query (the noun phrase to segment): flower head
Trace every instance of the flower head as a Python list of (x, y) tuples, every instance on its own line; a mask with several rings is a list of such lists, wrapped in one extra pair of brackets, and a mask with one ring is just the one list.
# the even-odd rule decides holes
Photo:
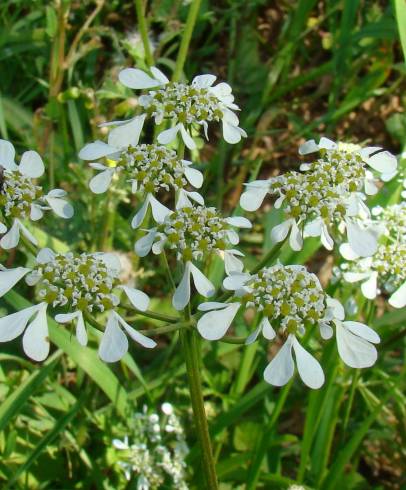
[(373, 153), (379, 149), (369, 147), (364, 150), (345, 149), (323, 137), (319, 145), (314, 142), (308, 142), (300, 147), (300, 154), (306, 154), (319, 149), (321, 157), (314, 162), (301, 165), (301, 169), (305, 173), (291, 172), (263, 181), (257, 181), (246, 184), (246, 190), (241, 197), (241, 206), (245, 209), (251, 211), (257, 210), (268, 193), (276, 197), (275, 207), (284, 209), (287, 219), (272, 230), (272, 239), (276, 242), (284, 241), (290, 231), (289, 240), (292, 249), (301, 250), (303, 243), (303, 238), (309, 236), (320, 236), (322, 244), (329, 250), (333, 249), (334, 241), (331, 235), (332, 229), (339, 231), (346, 230), (348, 239), (360, 256), (369, 256), (376, 252), (377, 238), (373, 230), (361, 224), (360, 220), (370, 215), (369, 208), (364, 204), (365, 194), (373, 194), (377, 192), (372, 173), (366, 169), (366, 165), (379, 170), (396, 168), (396, 158), (387, 152)]
[(246, 137), (245, 131), (239, 127), (239, 119), (233, 111), (240, 109), (235, 105), (231, 87), (227, 83), (223, 83), (213, 86), (216, 79), (215, 75), (200, 75), (195, 77), (191, 84), (172, 82), (155, 66), (150, 69), (152, 76), (137, 68), (128, 68), (121, 71), (118, 79), (127, 87), (139, 90), (150, 89), (146, 95), (142, 95), (139, 99), (139, 103), (143, 108), (147, 116), (154, 118), (156, 124), (160, 124), (165, 120), (171, 121), (173, 127), (160, 133), (158, 137), (158, 143), (167, 144), (174, 140), (179, 132), (186, 146), (190, 149), (197, 147), (190, 134), (191, 127), (203, 127), (207, 138), (208, 123), (213, 121), (222, 123), (224, 139), (229, 143), (234, 144), (240, 141), (242, 137)]
[(176, 251), (177, 259), (184, 264), (184, 272), (183, 277), (174, 295), (173, 304), (176, 309), (181, 310), (188, 304), (190, 297), (190, 276), (192, 276), (196, 287), (199, 293), (207, 297), (214, 293), (214, 286), (193, 263), (193, 261), (201, 261), (212, 254), (218, 254), (225, 262), (226, 272), (237, 271), (242, 271), (243, 265), (237, 257), (243, 254), (232, 247), (239, 243), (239, 237), (233, 227), (250, 228), (251, 224), (246, 218), (240, 217), (222, 218), (215, 209), (202, 206), (185, 206), (167, 215), (163, 223), (154, 228), (150, 229), (146, 235), (136, 242), (135, 251), (139, 256), (144, 257), (152, 250), (155, 254), (161, 253), (165, 248)]
[[(200, 310), (205, 312), (199, 321), (197, 327), (201, 335), (208, 340), (216, 340), (224, 336), (239, 310), (253, 308), (261, 317), (258, 327), (248, 337), (246, 343), (253, 343), (261, 333), (268, 340), (273, 340), (278, 333), (286, 342), (265, 370), (264, 379), (271, 384), (278, 386), (285, 385), (294, 374), (293, 350), (295, 354), (298, 371), (304, 383), (313, 388), (319, 388), (324, 382), (324, 374), (317, 360), (308, 353), (300, 344), (298, 340), (314, 325), (318, 327), (322, 338), (327, 339), (333, 335), (333, 325), (335, 326), (340, 356), (349, 366), (365, 367), (373, 364), (376, 359), (376, 348), (369, 342), (379, 342), (379, 337), (367, 326), (354, 322), (344, 321), (343, 307), (335, 300), (325, 294), (317, 277), (313, 274), (308, 272), (304, 266), (278, 264), (261, 270), (256, 274), (233, 273), (223, 281), (224, 287), (235, 292), (229, 303), (204, 303), (199, 306)], [(352, 345), (352, 336), (357, 337)]]
[(121, 328), (135, 341), (148, 348), (155, 347), (155, 342), (133, 329), (114, 309), (120, 304), (120, 298), (116, 292), (122, 288), (133, 306), (140, 310), (147, 310), (149, 297), (141, 291), (119, 284), (118, 277), (120, 270), (120, 263), (114, 255), (101, 253), (91, 254), (55, 253), (49, 249), (42, 249), (37, 256), (35, 265), (31, 268), (4, 269), (0, 271), (0, 297), (6, 293), (25, 276), (28, 285), (35, 287), (40, 303), (0, 319), (0, 342), (12, 340), (24, 332), (23, 345), (25, 353), (34, 360), (41, 361), (47, 357), (49, 349), (47, 318), (46, 314), (48, 307), (61, 309), (65, 312), (56, 315), (55, 320), (60, 323), (76, 321), (76, 337), (81, 345), (86, 345), (88, 338), (84, 322), (86, 315), (104, 312), (108, 313), (106, 328), (103, 335), (99, 350), (100, 357), (107, 362), (114, 362), (122, 358), (128, 349), (128, 340)]
[(23, 153), (19, 166), (15, 162), (15, 150), (12, 144), (5, 140), (0, 140), (0, 168), (1, 172), (0, 195), (0, 215), (11, 224), (10, 228), (0, 221), (0, 233), (4, 235), (0, 241), (0, 248), (9, 249), (17, 247), (21, 233), (33, 243), (38, 243), (22, 222), (29, 220), (36, 221), (42, 218), (43, 211), (51, 209), (59, 216), (66, 219), (71, 218), (73, 214), (73, 207), (64, 199), (66, 192), (60, 189), (51, 190), (48, 194), (44, 194), (42, 188), (35, 183), (35, 179), (43, 175), (44, 171), (44, 165), (39, 154), (34, 151), (27, 151)]

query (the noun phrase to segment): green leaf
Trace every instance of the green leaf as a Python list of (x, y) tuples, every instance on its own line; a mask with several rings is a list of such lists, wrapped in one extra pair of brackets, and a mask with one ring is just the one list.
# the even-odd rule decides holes
[(406, 64), (406, 4), (405, 0), (395, 0), (395, 11), (396, 17), (403, 53), (405, 60)]

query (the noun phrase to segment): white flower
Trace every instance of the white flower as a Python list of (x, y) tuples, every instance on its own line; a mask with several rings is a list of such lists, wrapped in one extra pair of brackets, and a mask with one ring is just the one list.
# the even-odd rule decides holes
[[(242, 309), (253, 308), (261, 317), (258, 327), (247, 337), (246, 345), (256, 341), (260, 333), (268, 340), (273, 340), (276, 336), (275, 325), (280, 335), (286, 342), (265, 370), (263, 379), (276, 386), (281, 386), (287, 383), (294, 374), (294, 361), (292, 352), (294, 352), (299, 375), (306, 385), (315, 389), (320, 388), (324, 382), (324, 374), (317, 360), (306, 351), (300, 344), (296, 337), (303, 336), (309, 324), (318, 325), (321, 337), (326, 340), (333, 336), (332, 324), (336, 326), (337, 340), (340, 335), (339, 351), (344, 362), (348, 363), (349, 355), (343, 344), (348, 338), (347, 331), (357, 332), (364, 339), (357, 342), (365, 347), (352, 350), (352, 362), (357, 362), (361, 368), (366, 362), (366, 351), (375, 349), (367, 343), (380, 338), (368, 326), (357, 323), (358, 327), (353, 325), (357, 322), (344, 322), (344, 310), (341, 304), (324, 293), (316, 276), (308, 272), (304, 266), (285, 266), (278, 264), (271, 267), (262, 269), (257, 274), (235, 273), (228, 276), (223, 282), (225, 289), (235, 291), (229, 303), (213, 302), (202, 303), (198, 309), (204, 313), (198, 321), (197, 328), (202, 337), (208, 340), (218, 340), (226, 334), (238, 312)], [(369, 362), (374, 362), (370, 356)], [(356, 357), (358, 352), (360, 357)]]
[(135, 243), (135, 252), (141, 257), (146, 256), (151, 250), (155, 254), (160, 254), (165, 247), (176, 251), (177, 259), (183, 263), (183, 273), (182, 278), (174, 294), (172, 303), (175, 309), (182, 310), (189, 303), (191, 292), (191, 278), (199, 294), (209, 298), (215, 290), (213, 285), (195, 265), (192, 261), (200, 261), (211, 253), (215, 253), (224, 260), (226, 272), (243, 271), (243, 263), (236, 257), (244, 255), (233, 247), (239, 243), (239, 236), (231, 227), (249, 228), (253, 225), (245, 218), (241, 217), (222, 218), (214, 208), (207, 208), (203, 206), (185, 206), (166, 216), (161, 224), (154, 228), (147, 230), (147, 234)]
[(0, 212), (4, 219), (11, 222), (10, 228), (0, 221), (0, 232), (3, 236), (0, 241), (0, 247), (4, 249), (14, 248), (18, 245), (21, 233), (33, 244), (37, 245), (37, 240), (29, 231), (24, 224), (25, 220), (37, 221), (43, 217), (43, 211), (52, 209), (54, 213), (60, 217), (67, 219), (73, 217), (73, 207), (64, 199), (66, 192), (60, 189), (55, 189), (44, 195), (41, 188), (34, 183), (34, 179), (42, 176), (44, 172), (44, 165), (39, 154), (34, 151), (27, 151), (23, 153), (19, 166), (15, 162), (15, 150), (12, 144), (5, 140), (0, 140), (0, 165), (3, 169), (2, 181), (0, 187)]
[(75, 255), (71, 253), (55, 254), (51, 249), (42, 249), (37, 256), (35, 265), (31, 268), (0, 269), (0, 297), (7, 293), (25, 276), (28, 285), (35, 287), (41, 300), (39, 304), (4, 317), (0, 319), (0, 342), (5, 342), (16, 338), (23, 332), (23, 347), (26, 354), (36, 361), (43, 361), (49, 353), (47, 310), (49, 306), (62, 308), (69, 311), (55, 315), (55, 320), (60, 323), (76, 322), (76, 338), (81, 345), (86, 345), (88, 339), (85, 324), (85, 315), (108, 311), (107, 325), (103, 335), (99, 350), (100, 357), (107, 362), (114, 362), (122, 358), (128, 350), (128, 340), (121, 328), (136, 342), (147, 348), (154, 348), (157, 343), (138, 332), (125, 322), (113, 309), (120, 303), (119, 297), (115, 294), (114, 289), (122, 289), (133, 306), (143, 312), (148, 308), (149, 298), (144, 292), (119, 284), (117, 278), (120, 271), (120, 263), (115, 255), (102, 253)]
[(196, 145), (190, 133), (190, 128), (202, 126), (207, 137), (208, 123), (212, 121), (222, 121), (223, 138), (229, 143), (234, 144), (239, 142), (241, 138), (247, 136), (244, 130), (239, 127), (239, 119), (233, 111), (240, 109), (235, 105), (231, 87), (223, 82), (213, 86), (216, 79), (215, 75), (200, 75), (195, 77), (190, 85), (183, 83), (171, 83), (163, 73), (155, 67), (150, 67), (151, 76), (138, 68), (128, 68), (121, 71), (118, 78), (124, 85), (135, 90), (154, 89), (139, 98), (139, 103), (144, 109), (147, 115), (154, 118), (156, 124), (161, 124), (164, 119), (172, 120), (173, 127), (163, 131), (158, 135), (158, 143), (167, 144), (173, 141), (179, 132), (185, 144), (190, 149), (195, 149)]

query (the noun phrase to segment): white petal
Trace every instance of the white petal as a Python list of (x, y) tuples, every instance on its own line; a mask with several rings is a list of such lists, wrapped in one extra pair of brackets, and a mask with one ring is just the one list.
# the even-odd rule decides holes
[(55, 257), (55, 253), (49, 248), (44, 248), (39, 251), (37, 255), (36, 260), (38, 264), (45, 264), (54, 260)]
[(109, 315), (106, 327), (100, 344), (98, 353), (101, 359), (106, 362), (116, 362), (122, 358), (128, 351), (128, 340), (126, 336), (119, 326), (118, 320), (112, 310)]
[(150, 252), (156, 236), (156, 229), (151, 229), (146, 235), (138, 240), (135, 244), (134, 249), (136, 254), (140, 257), (144, 257), (150, 253), (148, 252)]
[(215, 310), (204, 314), (199, 320), (197, 326), (198, 330), (202, 337), (208, 340), (217, 340), (223, 337), (226, 333), (238, 311), (241, 305), (240, 303), (232, 303), (226, 307), (220, 310)]
[(40, 206), (39, 206), (35, 204), (31, 204), (30, 213), (30, 218), (32, 221), (36, 221), (40, 220), (43, 216), (44, 214)]
[(344, 363), (353, 368), (363, 368), (372, 366), (376, 362), (377, 354), (376, 348), (370, 343), (347, 330), (338, 320), (336, 323), (337, 328), (336, 329), (337, 345), (339, 354)]
[(89, 183), (89, 187), (92, 192), (96, 194), (101, 194), (107, 191), (111, 183), (113, 177), (117, 169), (112, 168), (108, 168), (95, 176), (91, 179)]
[(187, 179), (192, 186), (196, 188), (200, 188), (202, 186), (203, 182), (203, 175), (199, 170), (192, 168), (189, 167), (185, 168), (185, 175)]
[(141, 225), (147, 213), (148, 207), (150, 204), (151, 194), (148, 194), (142, 206), (133, 218), (131, 224), (132, 228), (136, 229), (137, 228)]
[(115, 253), (111, 252), (106, 253), (104, 252), (100, 252), (94, 254), (95, 257), (102, 261), (109, 270), (114, 276), (119, 276), (117, 275), (121, 272), (122, 266), (119, 256)]
[(37, 310), (38, 312), (38, 307), (35, 305), (14, 313), (1, 318), (0, 319), (0, 342), (6, 342), (14, 339), (20, 335), (24, 330), (30, 319)]
[(271, 231), (271, 241), (275, 243), (281, 242), (281, 241), (285, 240), (294, 221), (293, 219), (289, 219), (285, 221), (274, 227)]
[(1, 165), (8, 170), (16, 170), (17, 168), (14, 160), (15, 158), (15, 151), (14, 147), (10, 142), (0, 138), (0, 165)]
[(205, 297), (209, 297), (213, 295), (215, 291), (215, 287), (209, 280), (194, 264), (190, 262), (190, 271), (192, 275), (194, 284), (198, 292)]
[(391, 296), (388, 301), (390, 305), (396, 308), (403, 308), (406, 304), (406, 282), (400, 286)]
[(303, 240), (302, 235), (298, 226), (295, 220), (293, 220), (289, 239), (289, 243), (292, 250), (297, 251), (301, 250), (303, 246)]
[(348, 221), (346, 222), (347, 228), (347, 233), (348, 241), (351, 247), (355, 253), (362, 257), (366, 257), (374, 255), (376, 253), (378, 245), (377, 240), (373, 233), (370, 231), (361, 229), (360, 226), (354, 223)]
[(153, 348), (157, 345), (155, 341), (137, 331), (127, 323), (125, 321), (122, 317), (114, 312), (113, 311), (114, 314), (117, 318), (120, 323), (133, 340), (140, 344), (141, 345), (146, 348)]
[(132, 305), (136, 308), (141, 311), (147, 311), (150, 301), (150, 299), (147, 294), (140, 290), (123, 285), (121, 288), (123, 289)]
[(237, 245), (239, 242), (239, 237), (238, 233), (234, 230), (226, 230), (226, 234), (229, 242), (233, 245)]
[(48, 335), (48, 328), (46, 311), (47, 307), (47, 303), (38, 304), (38, 311), (33, 321), (27, 327), (23, 336), (23, 349), (27, 356), (38, 362), (45, 360), (49, 354), (50, 346)]
[(375, 344), (380, 342), (380, 338), (378, 334), (372, 329), (366, 325), (362, 323), (353, 321), (345, 321), (343, 323), (344, 327), (351, 331), (354, 334), (362, 338), (367, 341)]
[(79, 316), (81, 313), (80, 311), (76, 311), (74, 312), (63, 314), (58, 314), (55, 316), (55, 320), (57, 323), (61, 323), (63, 324), (68, 323), (79, 317)]
[(200, 311), (209, 311), (223, 309), (227, 307), (228, 305), (227, 303), (215, 302), (204, 302), (199, 305), (197, 309)]
[(337, 300), (328, 296), (326, 301), (327, 305), (333, 312), (334, 319), (335, 318), (339, 320), (343, 320), (345, 317), (345, 311), (343, 305)]
[(145, 89), (157, 87), (161, 85), (161, 81), (151, 77), (148, 74), (141, 70), (136, 68), (127, 68), (119, 72), (119, 81), (127, 87), (134, 89)]
[(80, 150), (79, 154), (79, 158), (85, 160), (94, 160), (116, 153), (118, 149), (99, 140), (88, 144)]
[(199, 75), (195, 77), (194, 78), (192, 82), (192, 86), (200, 88), (207, 88), (212, 86), (216, 79), (216, 76), (215, 76), (211, 74), (206, 74), (204, 75)]
[(8, 269), (0, 271), (0, 297), (1, 297), (13, 288), (27, 273), (31, 271), (31, 269), (22, 267), (17, 267), (19, 268)]
[(378, 276), (377, 272), (373, 272), (370, 276), (368, 280), (361, 284), (361, 290), (364, 296), (368, 299), (372, 300), (376, 298), (377, 294), (377, 280)]
[(333, 250), (334, 244), (334, 242), (328, 231), (328, 229), (325, 223), (323, 222), (321, 226), (321, 242), (324, 247), (328, 250)]
[(243, 228), (252, 228), (252, 223), (246, 218), (239, 216), (235, 216), (233, 217), (229, 217), (224, 220), (225, 221), (229, 224), (236, 227)]
[(158, 223), (162, 223), (168, 215), (172, 213), (172, 211), (162, 204), (151, 194), (150, 197), (150, 201), (152, 213), (154, 220)]
[(229, 251), (224, 251), (224, 256), (225, 270), (228, 275), (234, 273), (232, 272), (237, 272), (241, 273), (244, 269), (244, 265), (242, 261), (236, 257), (235, 256), (234, 254)]
[(39, 154), (35, 151), (27, 151), (22, 154), (20, 165), (19, 163), (19, 169), (20, 173), (29, 177), (33, 178), (37, 178), (43, 175), (45, 168), (42, 159)]
[(269, 186), (264, 186), (262, 187), (247, 187), (247, 191), (243, 192), (240, 198), (240, 204), (243, 209), (247, 211), (254, 211), (258, 209), (262, 204), (264, 199), (268, 192)]
[(317, 152), (319, 149), (318, 145), (316, 144), (315, 140), (311, 139), (313, 140), (309, 140), (299, 146), (299, 151), (298, 151), (300, 155), (305, 155), (311, 153)]
[(227, 98), (232, 94), (232, 89), (230, 85), (224, 82), (221, 82), (215, 86), (210, 88), (210, 92), (214, 94), (215, 96), (221, 100), (225, 98), (228, 100)]
[(0, 222), (0, 234), (3, 234), (7, 232), (7, 228), (4, 224)]
[(387, 151), (381, 151), (377, 153), (372, 156), (368, 156), (373, 152), (373, 150), (377, 151), (377, 148), (366, 148), (360, 152), (362, 156), (364, 161), (371, 167), (375, 170), (382, 173), (389, 173), (394, 172), (397, 168), (397, 161), (396, 157)]
[(186, 129), (185, 128), (183, 124), (180, 124), (180, 130), (182, 138), (185, 144), (188, 149), (193, 150), (196, 148), (196, 145), (193, 139)]
[(318, 389), (324, 384), (325, 378), (324, 373), (318, 361), (309, 353), (303, 348), (296, 338), (294, 338), (293, 343), (293, 349), (295, 353), (297, 367), (298, 369), (299, 375), (304, 383), (308, 386), (313, 389)]
[(232, 125), (223, 119), (222, 122), (222, 130), (224, 139), (227, 143), (231, 144), (235, 144), (239, 142), (240, 142), (241, 138), (245, 134), (247, 133), (237, 126)]
[(169, 83), (169, 80), (163, 72), (154, 66), (150, 68), (151, 73), (152, 73), (156, 80), (160, 81), (162, 85), (164, 85)]
[(113, 446), (118, 449), (121, 450), (125, 450), (129, 449), (128, 443), (126, 443), (122, 441), (117, 439), (113, 439), (112, 442)]
[(369, 278), (372, 274), (369, 272), (345, 272), (344, 271), (343, 276), (346, 282), (353, 283), (358, 282), (365, 279)]
[(292, 344), (293, 338), (290, 334), (288, 338), (282, 347), (270, 363), (269, 363), (264, 372), (264, 378), (267, 383), (276, 386), (283, 386), (292, 378), (294, 371), (294, 363), (292, 355)]
[(257, 340), (258, 336), (262, 329), (262, 327), (260, 324), (247, 338), (245, 341), (245, 345), (249, 345), (253, 343)]
[(20, 237), (20, 230), (19, 223), (17, 219), (15, 219), (12, 226), (5, 235), (1, 238), (0, 243), (0, 245), (3, 249), (8, 250), (14, 248), (18, 245)]
[(38, 241), (37, 240), (27, 228), (18, 220), (15, 221), (18, 221), (18, 225), (22, 234), (26, 237), (25, 238), (35, 245), (38, 245)]
[(333, 141), (325, 137), (322, 137), (319, 142), (318, 147), (323, 149), (332, 150), (336, 149), (337, 148), (337, 144)]
[(158, 135), (157, 139), (159, 143), (165, 145), (171, 143), (176, 137), (181, 128), (181, 124), (178, 124), (173, 127), (163, 131)]
[(262, 329), (262, 333), (265, 339), (269, 340), (273, 340), (276, 336), (276, 333), (269, 321), (268, 317), (264, 317), (261, 322), (260, 325)]
[(223, 287), (228, 290), (233, 290), (235, 291), (241, 289), (251, 277), (250, 274), (246, 273), (233, 273), (226, 277), (223, 281)]
[(322, 232), (323, 224), (324, 224), (322, 219), (316, 219), (306, 224), (304, 228), (304, 236), (306, 237), (310, 236), (311, 237), (316, 237), (321, 236)]
[(359, 255), (354, 252), (350, 246), (349, 243), (344, 243), (340, 245), (339, 250), (342, 256), (347, 260), (353, 261), (359, 258)]
[(329, 325), (327, 323), (321, 322), (320, 321), (319, 325), (321, 337), (325, 340), (326, 340), (330, 339), (333, 335), (333, 328)]
[(366, 178), (368, 179), (365, 179), (364, 184), (365, 193), (368, 195), (373, 195), (377, 194), (378, 190), (378, 188), (375, 184), (374, 180), (370, 179)]
[(181, 281), (177, 287), (172, 300), (172, 304), (175, 309), (179, 311), (184, 309), (187, 304), (189, 303), (191, 290), (190, 285), (190, 276), (191, 272), (190, 267), (191, 263), (187, 261), (185, 268), (183, 276)]
[(55, 214), (60, 217), (65, 219), (69, 219), (73, 216), (74, 212), (72, 205), (63, 199), (51, 197), (45, 195), (45, 199)]
[(108, 144), (114, 147), (119, 148), (126, 148), (130, 145), (134, 146), (137, 145), (141, 134), (146, 116), (144, 115), (139, 116), (135, 117), (125, 124), (117, 126), (109, 132), (108, 139)]

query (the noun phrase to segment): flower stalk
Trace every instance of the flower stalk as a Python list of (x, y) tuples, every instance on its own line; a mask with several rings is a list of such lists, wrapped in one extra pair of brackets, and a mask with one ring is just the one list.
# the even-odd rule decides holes
[(180, 337), (184, 354), (190, 393), (198, 441), (200, 446), (203, 471), (206, 482), (206, 488), (209, 490), (214, 490), (218, 489), (218, 484), (212, 448), (204, 405), (201, 376), (200, 371), (200, 350), (198, 344), (199, 340), (196, 332), (190, 330), (182, 329), (180, 332)]
[(147, 24), (143, 2), (142, 0), (135, 0), (135, 5), (139, 29), (144, 49), (146, 63), (150, 67), (154, 65), (154, 62), (149, 42)]

